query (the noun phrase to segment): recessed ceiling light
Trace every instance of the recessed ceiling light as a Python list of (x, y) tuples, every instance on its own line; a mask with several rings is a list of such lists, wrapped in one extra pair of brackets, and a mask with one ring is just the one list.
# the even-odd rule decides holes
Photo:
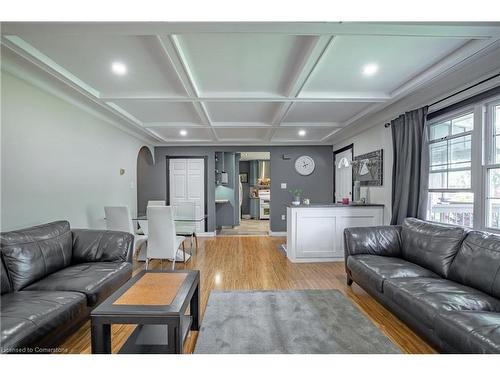
[(127, 69), (126, 65), (120, 62), (113, 62), (111, 68), (113, 72), (114, 73), (118, 75), (123, 75), (127, 73)]
[(378, 65), (373, 63), (369, 63), (371, 64), (368, 64), (363, 67), (363, 71), (362, 71), (365, 76), (371, 76), (377, 73), (378, 69)]
[(304, 130), (299, 130), (298, 135), (301, 136), (305, 136), (306, 135), (306, 131)]
[(185, 130), (180, 130), (180, 132), (179, 132), (181, 136), (186, 136), (187, 135), (187, 131)]

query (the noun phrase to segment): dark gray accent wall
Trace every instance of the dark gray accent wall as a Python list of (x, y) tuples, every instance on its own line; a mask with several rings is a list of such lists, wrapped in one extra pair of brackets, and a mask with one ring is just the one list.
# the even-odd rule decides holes
[[(270, 223), (271, 231), (278, 232), (286, 231), (286, 221), (281, 221), (281, 215), (286, 213), (286, 205), (291, 202), (291, 196), (287, 191), (291, 188), (300, 188), (304, 190), (304, 196), (311, 199), (311, 203), (331, 203), (333, 199), (333, 158), (331, 146), (270, 146), (266, 147), (252, 146), (207, 146), (179, 147), (155, 147), (155, 165), (141, 165), (141, 179), (137, 180), (138, 198), (138, 212), (145, 212), (147, 200), (166, 200), (166, 156), (194, 156), (207, 157), (208, 161), (207, 211), (208, 217), (208, 231), (215, 231), (215, 151), (231, 152), (248, 151), (269, 151), (271, 155), (271, 216)], [(309, 155), (315, 160), (316, 168), (311, 176), (301, 176), (295, 170), (294, 165), (296, 158), (302, 155)], [(287, 183), (287, 189), (283, 191), (279, 186), (283, 182)], [(290, 160), (283, 160), (283, 155), (288, 156)]]
[[(286, 231), (286, 221), (281, 220), (281, 215), (286, 214), (286, 206), (293, 200), (289, 192), (290, 189), (302, 189), (304, 193), (304, 198), (309, 198), (312, 203), (333, 203), (333, 152), (330, 146), (320, 146), (306, 147), (298, 146), (296, 147), (279, 147), (271, 151), (271, 213), (270, 218), (272, 231)], [(315, 162), (315, 170), (310, 176), (303, 176), (297, 173), (294, 166), (296, 158), (303, 155), (307, 155), (313, 158)], [(287, 190), (282, 190), (280, 186), (282, 182), (287, 184)], [(283, 154), (291, 159), (283, 160)]]
[(239, 165), (240, 173), (240, 174), (247, 173), (248, 177), (248, 182), (246, 183), (242, 183), (243, 198), (242, 201), (242, 214), (250, 214), (250, 200), (249, 196), (250, 192), (250, 162), (248, 161), (240, 161)]
[[(150, 149), (147, 147), (142, 147), (138, 153), (137, 162), (137, 206), (138, 210), (137, 213), (145, 213), (148, 200), (163, 200), (163, 196), (158, 196), (155, 184), (149, 182), (156, 172), (155, 171), (155, 167)], [(148, 183), (141, 183), (141, 181), (148, 181)]]

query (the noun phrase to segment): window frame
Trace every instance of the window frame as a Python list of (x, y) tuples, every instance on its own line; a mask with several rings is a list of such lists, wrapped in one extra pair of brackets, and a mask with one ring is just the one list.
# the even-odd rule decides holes
[(482, 188), (482, 213), (482, 226), (480, 228), (491, 232), (500, 233), (500, 228), (488, 227), (489, 219), (488, 198), (489, 200), (489, 171), (492, 169), (500, 169), (500, 162), (496, 162), (495, 157), (494, 144), (495, 140), (494, 125), (494, 108), (500, 105), (500, 96), (496, 96), (481, 103), (482, 109), (482, 115), (484, 123), (484, 136), (482, 140), (483, 150), (482, 176), (481, 180), (483, 185)]
[[(465, 106), (456, 110), (435, 118), (426, 123), (427, 147), (426, 151), (430, 152), (429, 145), (437, 140), (430, 141), (430, 126), (440, 122), (459, 117), (468, 113), (473, 113), (474, 123), (474, 127), (471, 133), (471, 189), (430, 189), (428, 184), (426, 188), (426, 193), (435, 192), (471, 192), (474, 194), (473, 215), (473, 224), (472, 229), (481, 230), (490, 232), (500, 234), (500, 228), (488, 227), (489, 219), (488, 201), (489, 197), (489, 180), (488, 175), (490, 169), (500, 169), (500, 162), (495, 163), (494, 144), (494, 113), (493, 109), (500, 104), (500, 95), (496, 95), (471, 105)], [(430, 172), (430, 154), (429, 156), (429, 164), (426, 171)], [(453, 137), (444, 137), (439, 139), (450, 139)], [(464, 137), (467, 132), (459, 135)]]
[[(473, 193), (473, 212), (472, 216), (473, 220), (473, 224), (472, 228), (476, 229), (477, 223), (476, 217), (477, 207), (477, 196), (475, 188), (477, 187), (477, 177), (475, 172), (476, 168), (477, 160), (476, 161), (475, 142), (479, 130), (476, 113), (476, 109), (474, 105), (469, 105), (435, 118), (425, 124), (426, 138), (426, 145), (425, 150), (428, 154), (427, 158), (428, 162), (427, 169), (428, 174), (426, 192), (426, 199), (428, 199), (430, 193)], [(431, 164), (430, 151), (430, 146), (436, 143), (469, 136), (471, 137), (471, 155), (470, 168), (465, 168), (464, 170), (471, 170), (471, 184), (470, 188), (429, 188), (431, 174), (430, 169)], [(473, 114), (473, 129), (470, 131), (443, 137), (432, 140), (430, 139), (431, 133), (431, 127), (436, 124), (464, 116), (468, 114)], [(435, 222), (427, 216), (426, 220), (433, 222)], [(431, 210), (426, 210), (427, 214), (429, 214)], [(463, 226), (465, 228), (470, 228), (472, 227)], [(462, 226), (456, 224), (449, 224), (453, 225)]]

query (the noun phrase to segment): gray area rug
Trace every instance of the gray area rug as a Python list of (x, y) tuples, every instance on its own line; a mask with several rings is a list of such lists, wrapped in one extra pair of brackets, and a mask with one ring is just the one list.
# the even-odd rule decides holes
[(293, 290), (291, 291), (232, 291), (228, 292), (212, 291), (208, 302), (195, 349), (196, 354), (209, 353), (213, 354), (232, 353), (240, 354), (253, 353), (344, 353), (401, 353), (399, 349), (362, 313), (338, 290)]

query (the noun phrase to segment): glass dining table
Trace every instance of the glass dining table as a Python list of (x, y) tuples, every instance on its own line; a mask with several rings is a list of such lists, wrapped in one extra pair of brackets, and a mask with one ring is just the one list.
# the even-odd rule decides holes
[[(185, 263), (190, 261), (193, 250), (193, 238), (195, 239), (196, 247), (196, 252), (198, 249), (198, 243), (196, 231), (197, 224), (202, 223), (207, 219), (208, 215), (206, 214), (200, 216), (188, 217), (178, 216), (174, 218), (176, 226), (176, 234), (180, 236), (191, 237), (190, 246), (190, 250), (188, 254), (183, 250), (181, 257), (176, 257), (176, 261), (180, 261)], [(147, 222), (148, 220), (147, 215), (143, 214), (132, 217), (133, 221), (138, 223), (144, 234), (147, 235)], [(137, 261), (146, 261), (146, 252), (147, 246), (142, 246), (137, 257)]]

